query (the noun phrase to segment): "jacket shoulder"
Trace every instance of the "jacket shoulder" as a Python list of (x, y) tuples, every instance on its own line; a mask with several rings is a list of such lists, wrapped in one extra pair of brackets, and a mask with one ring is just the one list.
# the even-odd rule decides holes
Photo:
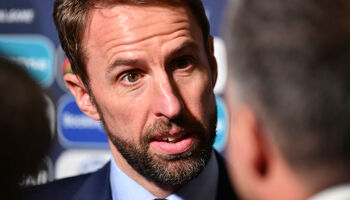
[(83, 200), (107, 199), (111, 199), (111, 195), (109, 178), (110, 168), (110, 161), (103, 166), (103, 167), (96, 171), (91, 173), (86, 174), (68, 178), (62, 179), (43, 185), (27, 188), (24, 189), (21, 194), (23, 200), (73, 200), (71, 199), (78, 200), (85, 199)]
[(220, 153), (216, 152), (215, 151), (217, 159), (219, 168), (219, 176), (217, 194), (217, 200), (223, 200), (225, 199), (230, 200), (234, 200), (239, 199), (233, 185), (232, 184), (228, 174), (226, 166), (226, 162), (224, 158)]
[(46, 184), (24, 188), (21, 195), (23, 200), (46, 200), (46, 199), (50, 200), (61, 199), (59, 200), (66, 199), (72, 199), (75, 193), (81, 186), (85, 181), (91, 174), (92, 173), (88, 173), (88, 174), (81, 175), (62, 179), (51, 182)]

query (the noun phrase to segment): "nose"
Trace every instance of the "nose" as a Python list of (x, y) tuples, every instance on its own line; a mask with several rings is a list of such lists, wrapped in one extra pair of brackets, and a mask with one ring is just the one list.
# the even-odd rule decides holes
[(182, 99), (179, 93), (175, 83), (171, 81), (171, 80), (167, 75), (163, 75), (162, 77), (155, 81), (154, 85), (153, 94), (153, 110), (154, 114), (158, 117), (165, 117), (169, 119), (172, 119), (178, 116), (181, 112), (183, 108), (183, 104)]

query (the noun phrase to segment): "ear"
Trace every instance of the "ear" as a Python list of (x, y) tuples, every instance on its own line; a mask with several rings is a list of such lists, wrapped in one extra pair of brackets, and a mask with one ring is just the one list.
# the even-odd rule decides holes
[(66, 86), (71, 92), (75, 98), (77, 104), (81, 111), (91, 118), (95, 120), (100, 120), (100, 116), (97, 110), (96, 106), (92, 100), (92, 98), (89, 93), (85, 86), (81, 80), (78, 76), (74, 74), (69, 73), (64, 76), (64, 81), (65, 79)]
[(253, 145), (255, 144), (256, 146), (254, 155), (253, 160), (253, 165), (255, 169), (256, 174), (262, 179), (264, 179), (269, 175), (270, 169), (269, 167), (271, 166), (270, 163), (271, 160), (267, 140), (268, 139), (266, 133), (263, 128), (262, 124), (260, 124), (260, 123), (254, 115), (253, 117), (251, 127), (252, 135), (252, 139)]
[(210, 59), (209, 58), (210, 63), (209, 64), (211, 68), (213, 81), (212, 83), (213, 87), (213, 89), (215, 85), (217, 80), (218, 71), (217, 67), (217, 63), (216, 59), (214, 55), (214, 40), (213, 36), (209, 35), (209, 51), (210, 55), (208, 55)]

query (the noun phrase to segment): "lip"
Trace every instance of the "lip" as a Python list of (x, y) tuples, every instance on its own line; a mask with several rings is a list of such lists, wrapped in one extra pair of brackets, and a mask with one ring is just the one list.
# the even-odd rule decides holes
[[(179, 132), (175, 133), (164, 133), (158, 134), (155, 138), (155, 139), (150, 142), (150, 148), (151, 148), (157, 152), (162, 153), (160, 154), (174, 155), (183, 153), (187, 151), (192, 147), (195, 142), (195, 139), (194, 134), (186, 133), (182, 132)], [(175, 136), (179, 134), (180, 134), (184, 137), (183, 138), (175, 142), (171, 142), (159, 140), (159, 138), (169, 136)]]

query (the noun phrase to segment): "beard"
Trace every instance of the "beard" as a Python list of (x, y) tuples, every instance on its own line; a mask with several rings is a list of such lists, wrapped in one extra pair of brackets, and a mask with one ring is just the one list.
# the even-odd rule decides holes
[[(98, 111), (103, 125), (108, 137), (112, 143), (132, 168), (145, 178), (159, 184), (163, 184), (175, 186), (178, 185), (182, 185), (197, 177), (210, 160), (216, 133), (217, 113), (215, 105), (212, 112), (208, 116), (207, 124), (203, 125), (192, 116), (183, 114), (172, 120), (160, 120), (156, 121), (152, 124), (143, 132), (140, 144), (136, 144), (118, 136), (119, 134), (110, 130), (97, 103), (95, 102)], [(184, 131), (188, 134), (193, 134), (195, 141), (191, 148), (182, 153), (173, 155), (151, 153), (149, 147), (151, 142), (156, 135), (161, 132), (168, 132), (174, 128), (179, 131)]]

